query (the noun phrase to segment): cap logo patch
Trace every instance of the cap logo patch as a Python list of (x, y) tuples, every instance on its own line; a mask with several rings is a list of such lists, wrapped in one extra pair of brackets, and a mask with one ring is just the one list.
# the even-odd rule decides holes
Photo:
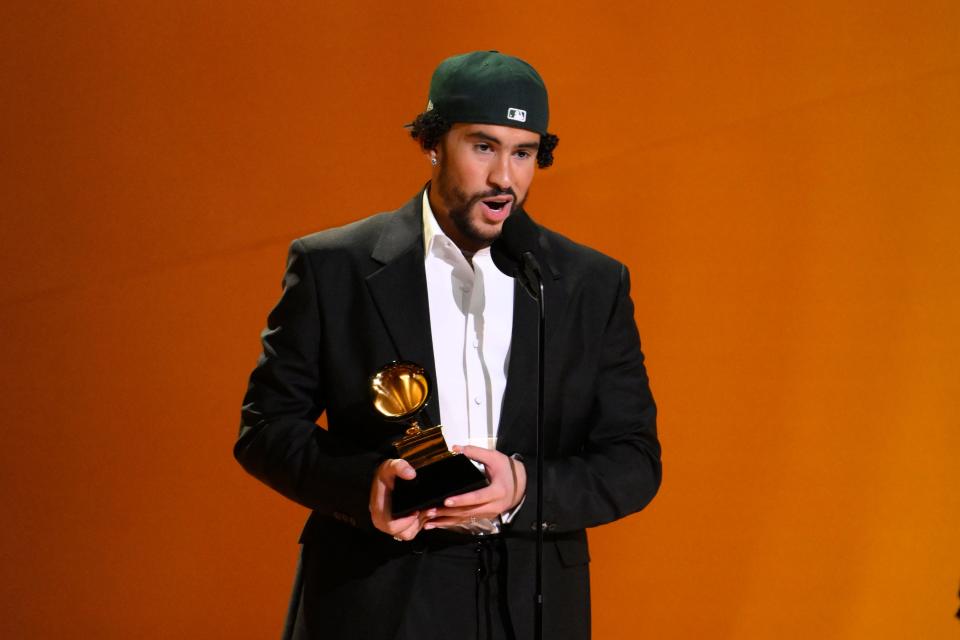
[(507, 119), (522, 122), (526, 122), (527, 116), (526, 110), (510, 107), (507, 111)]

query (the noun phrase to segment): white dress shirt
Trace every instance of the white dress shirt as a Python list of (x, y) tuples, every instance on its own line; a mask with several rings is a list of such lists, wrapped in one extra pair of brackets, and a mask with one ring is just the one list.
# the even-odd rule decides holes
[[(438, 401), (442, 430), (448, 446), (469, 444), (495, 450), (503, 396), (507, 380), (513, 319), (514, 279), (499, 271), (493, 262), (489, 247), (476, 252), (470, 261), (440, 227), (434, 216), (426, 190), (423, 195), (423, 218), (425, 267), (436, 379), (435, 397)], [(454, 527), (478, 535), (498, 533), (502, 524), (509, 522), (523, 504), (522, 500), (515, 508), (492, 520), (478, 519)]]
[(497, 269), (493, 262), (489, 247), (476, 252), (470, 262), (436, 222), (425, 190), (423, 197), (423, 219), (425, 250), (425, 267), (437, 388), (436, 393), (444, 436), (449, 446), (470, 444), (490, 449), (495, 449), (502, 402), (507, 379), (513, 316), (514, 280)]

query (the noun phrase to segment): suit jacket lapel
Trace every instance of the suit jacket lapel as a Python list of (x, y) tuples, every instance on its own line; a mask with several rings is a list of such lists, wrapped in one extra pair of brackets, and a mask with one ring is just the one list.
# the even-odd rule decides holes
[(538, 312), (537, 303), (525, 292), (520, 284), (514, 283), (514, 311), (507, 379), (498, 429), (497, 449), (503, 452), (532, 451), (535, 444), (534, 432), (535, 424), (538, 346), (537, 342)]
[[(366, 278), (367, 285), (400, 359), (418, 364), (426, 369), (431, 389), (436, 389), (436, 381), (424, 261), (422, 218), (422, 192), (390, 216), (371, 255), (382, 267)], [(435, 400), (430, 400), (425, 411), (433, 424), (439, 424), (439, 409)]]

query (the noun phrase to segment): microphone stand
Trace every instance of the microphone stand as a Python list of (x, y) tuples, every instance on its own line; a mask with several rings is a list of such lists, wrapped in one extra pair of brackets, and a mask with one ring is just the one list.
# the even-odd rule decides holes
[(535, 640), (543, 640), (543, 554), (544, 532), (543, 503), (543, 485), (545, 444), (544, 411), (545, 341), (545, 301), (543, 281), (538, 262), (532, 252), (528, 251), (522, 254), (522, 262), (519, 274), (525, 289), (538, 301), (538, 366), (536, 436), (536, 518), (535, 545), (536, 553), (535, 576)]
[(544, 374), (545, 348), (544, 341), (545, 317), (544, 290), (542, 278), (538, 278), (539, 289), (538, 304), (539, 309), (538, 354), (538, 394), (536, 448), (536, 465), (537, 471), (536, 492), (537, 496), (536, 505), (536, 597), (535, 620), (535, 640), (542, 640), (543, 634), (543, 607), (542, 570), (544, 531), (543, 508), (544, 443)]
[(545, 290), (539, 262), (533, 252), (539, 241), (539, 232), (536, 226), (521, 209), (505, 219), (500, 237), (492, 244), (492, 257), (498, 269), (517, 280), (528, 294), (538, 302), (538, 364), (536, 430), (536, 476), (535, 569), (534, 622), (535, 640), (543, 640), (543, 557), (544, 535), (543, 495), (545, 444), (544, 413), (545, 395)]

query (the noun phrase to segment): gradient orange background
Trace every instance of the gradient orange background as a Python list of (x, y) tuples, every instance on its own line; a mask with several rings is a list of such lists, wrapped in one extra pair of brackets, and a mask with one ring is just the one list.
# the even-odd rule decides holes
[(401, 126), (423, 107), (429, 74), (440, 58), (476, 48), (497, 48), (531, 60), (548, 82), (559, 145), (556, 166), (537, 175), (529, 208), (540, 221), (623, 260), (632, 270), (638, 319), (660, 411), (666, 482), (646, 512), (592, 532), (595, 638), (958, 638), (960, 559), (960, 321), (958, 247), (960, 188), (960, 3), (943, 2), (620, 2), (578, 6), (514, 1), (461, 6), (431, 0), (407, 4), (199, 2), (24, 2), (0, 8), (0, 205), (3, 217), (0, 263), (3, 435), (0, 450), (0, 636), (7, 638), (269, 638), (280, 634), (305, 512), (245, 475), (231, 457), (242, 394), (259, 349), (257, 335), (277, 295), (287, 244), (292, 237), (397, 206), (417, 191), (429, 170)]

